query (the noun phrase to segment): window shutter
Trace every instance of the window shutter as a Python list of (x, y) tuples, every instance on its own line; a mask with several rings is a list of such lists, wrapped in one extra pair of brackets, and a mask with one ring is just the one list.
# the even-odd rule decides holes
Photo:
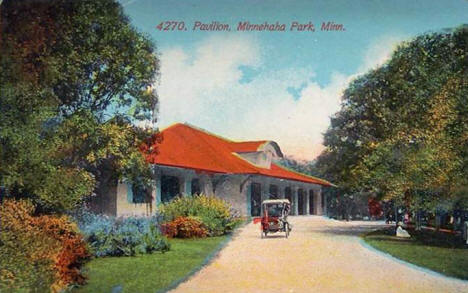
[(127, 202), (129, 203), (133, 203), (133, 197), (132, 184), (128, 183), (127, 184)]

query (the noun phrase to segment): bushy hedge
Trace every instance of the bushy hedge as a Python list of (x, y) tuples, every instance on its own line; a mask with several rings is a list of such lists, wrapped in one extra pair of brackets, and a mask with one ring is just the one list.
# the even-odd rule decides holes
[(85, 236), (85, 238), (89, 245), (93, 254), (98, 257), (111, 256), (132, 256), (138, 254), (142, 254), (151, 253), (157, 251), (164, 252), (170, 250), (170, 245), (166, 238), (160, 232), (156, 217), (138, 217), (118, 218), (95, 214), (85, 211), (81, 211), (74, 215), (80, 229)]
[(83, 240), (75, 224), (66, 216), (53, 216), (47, 215), (33, 216), (34, 206), (30, 203), (25, 201), (5, 200), (0, 204), (0, 219), (1, 223), (0, 240), (0, 292), (58, 292), (73, 284), (84, 284), (85, 278), (79, 270), (89, 256), (86, 244)]
[(236, 213), (227, 202), (217, 197), (202, 195), (184, 196), (176, 198), (169, 203), (163, 204), (159, 207), (160, 214), (164, 223), (168, 223), (175, 220), (180, 217), (190, 217), (199, 219), (208, 230), (208, 236), (217, 236), (225, 234), (231, 231), (241, 221)]
[(178, 217), (172, 221), (162, 224), (161, 229), (163, 234), (171, 238), (186, 238), (201, 237), (205, 237), (208, 235), (208, 231), (205, 226), (198, 218), (190, 217)]

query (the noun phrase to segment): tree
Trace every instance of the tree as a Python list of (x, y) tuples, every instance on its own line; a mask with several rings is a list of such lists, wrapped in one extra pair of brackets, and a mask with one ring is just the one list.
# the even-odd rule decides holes
[(148, 184), (151, 174), (145, 154), (152, 156), (157, 152), (156, 143), (160, 140), (154, 128), (144, 129), (134, 126), (139, 121), (149, 121), (153, 126), (156, 120), (157, 95), (152, 86), (159, 76), (159, 63), (153, 42), (133, 28), (118, 2), (113, 0), (89, 1), (52, 0), (48, 1), (29, 0), (25, 1), (3, 1), (1, 9), (0, 62), (2, 69), (0, 73), (0, 173), (1, 185), (8, 187), (10, 193), (18, 197), (30, 197), (45, 210), (60, 211), (72, 208), (86, 196), (123, 176)]
[(325, 144), (327, 148), (318, 159), (317, 165), (333, 177), (333, 181), (349, 192), (368, 191), (377, 193), (383, 198), (395, 200), (403, 205), (434, 210), (447, 200), (453, 200), (457, 193), (467, 186), (468, 113), (466, 106), (468, 102), (468, 28), (463, 26), (457, 29), (421, 35), (410, 41), (402, 43), (393, 54), (390, 60), (381, 67), (371, 71), (353, 81), (344, 93), (341, 110), (332, 118), (330, 127), (325, 135)]

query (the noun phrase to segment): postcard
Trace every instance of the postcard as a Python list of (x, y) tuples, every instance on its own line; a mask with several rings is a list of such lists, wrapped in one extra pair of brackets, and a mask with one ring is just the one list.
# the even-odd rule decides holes
[(399, 0), (240, 0), (236, 1), (190, 0), (0, 0), (0, 292), (107, 292), (111, 293), (176, 292), (286, 292), (468, 292), (468, 0)]

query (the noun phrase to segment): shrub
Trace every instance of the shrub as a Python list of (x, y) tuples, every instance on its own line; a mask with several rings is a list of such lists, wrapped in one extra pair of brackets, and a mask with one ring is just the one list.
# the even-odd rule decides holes
[(225, 234), (234, 229), (234, 228), (240, 221), (235, 212), (230, 207), (228, 203), (221, 199), (213, 196), (208, 196), (201, 194), (203, 195), (187, 196), (179, 197), (166, 204), (162, 204), (159, 208), (164, 223), (170, 222), (180, 217), (194, 217), (200, 220), (208, 230), (208, 236), (217, 236)]
[(39, 217), (34, 217), (33, 220), (38, 227), (49, 237), (59, 242), (60, 249), (56, 253), (55, 250), (51, 256), (54, 260), (54, 268), (57, 281), (52, 285), (58, 291), (62, 288), (66, 287), (70, 284), (85, 284), (85, 277), (81, 274), (80, 269), (83, 264), (90, 256), (86, 244), (78, 230), (77, 226), (66, 216), (57, 217), (44, 215)]
[(24, 201), (5, 200), (0, 206), (1, 231), (0, 236), (0, 291), (15, 292), (27, 291), (44, 292), (50, 291), (57, 292), (73, 284), (84, 284), (85, 278), (80, 271), (81, 266), (89, 256), (86, 245), (74, 224), (65, 216), (60, 217), (47, 215), (39, 216), (33, 216), (34, 207), (31, 203)]
[(205, 237), (208, 235), (208, 231), (202, 222), (196, 218), (192, 217), (179, 217), (174, 220), (163, 224), (162, 223), (161, 228), (162, 232), (167, 236), (171, 238), (186, 238), (201, 237)]
[(171, 249), (167, 240), (160, 232), (157, 220), (155, 216), (150, 218), (142, 217), (117, 218), (94, 214), (87, 211), (82, 211), (74, 216), (94, 255), (98, 257), (111, 256), (132, 256), (138, 254), (142, 254), (151, 253), (157, 251), (165, 252)]

